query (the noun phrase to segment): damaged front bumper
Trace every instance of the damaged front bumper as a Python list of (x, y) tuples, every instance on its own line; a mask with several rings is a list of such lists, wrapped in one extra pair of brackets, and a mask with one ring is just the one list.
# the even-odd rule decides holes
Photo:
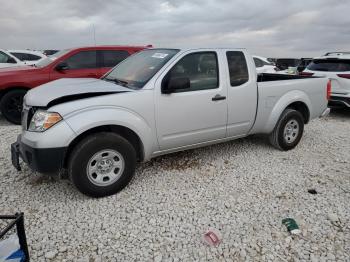
[(58, 173), (63, 167), (64, 161), (64, 157), (67, 149), (66, 147), (58, 148), (34, 148), (22, 142), (21, 135), (19, 135), (16, 142), (11, 145), (11, 158), (13, 166), (19, 171), (21, 170), (20, 159), (21, 159), (34, 171), (42, 173)]

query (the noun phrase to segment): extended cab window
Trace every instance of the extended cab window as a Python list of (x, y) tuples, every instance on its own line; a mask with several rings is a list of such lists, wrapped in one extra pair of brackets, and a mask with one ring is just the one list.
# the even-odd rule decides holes
[(249, 78), (248, 69), (245, 57), (242, 51), (228, 51), (226, 54), (228, 62), (229, 71), (230, 77), (230, 82), (231, 86), (238, 86), (243, 84), (247, 82)]
[(101, 54), (101, 60), (102, 66), (100, 67), (113, 67), (120, 63), (122, 61), (129, 56), (129, 53), (127, 51), (121, 50), (102, 50), (98, 52)]
[(69, 69), (82, 69), (97, 68), (96, 57), (96, 51), (82, 51), (73, 55), (67, 59), (66, 60), (65, 62), (67, 63)]
[(174, 92), (183, 92), (194, 91), (218, 88), (219, 84), (218, 69), (218, 65), (217, 56), (215, 52), (200, 52), (196, 53), (193, 53), (185, 56), (172, 68), (168, 74), (169, 78), (185, 77), (190, 80), (190, 89), (177, 90)]
[(307, 69), (314, 71), (322, 71), (337, 72), (341, 72), (350, 71), (350, 60), (336, 59), (316, 59), (311, 62), (307, 67)]

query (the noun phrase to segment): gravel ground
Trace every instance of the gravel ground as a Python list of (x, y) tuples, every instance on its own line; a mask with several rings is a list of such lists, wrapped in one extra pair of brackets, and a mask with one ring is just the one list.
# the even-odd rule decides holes
[[(140, 166), (131, 184), (117, 195), (100, 199), (91, 199), (77, 192), (68, 181), (56, 180), (32, 172), (25, 166), (20, 174), (10, 164), (9, 146), (21, 129), (0, 119), (0, 164), (0, 209), (1, 213), (13, 213), (19, 210), (25, 212), (25, 221), (30, 252), (33, 261), (162, 261), (307, 261), (350, 261), (350, 111), (338, 111), (327, 118), (312, 121), (306, 128), (303, 139), (297, 148), (288, 152), (281, 152), (270, 147), (263, 137), (255, 136), (205, 148), (183, 152), (157, 158)], [(222, 242), (216, 247), (206, 246), (202, 241), (202, 235), (209, 228), (214, 228), (220, 232)], [(287, 217), (295, 218), (303, 234), (296, 236), (290, 235), (280, 221)], [(317, 194), (309, 194), (308, 189), (315, 189)]]

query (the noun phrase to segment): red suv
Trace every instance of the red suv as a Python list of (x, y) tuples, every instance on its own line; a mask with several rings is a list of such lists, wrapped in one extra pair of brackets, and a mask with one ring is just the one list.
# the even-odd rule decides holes
[(84, 77), (99, 78), (120, 62), (130, 55), (151, 46), (144, 47), (124, 46), (95, 46), (93, 47), (88, 47), (69, 49), (60, 51), (51, 56), (44, 59), (33, 66), (24, 66), (0, 69), (0, 110), (2, 114), (8, 121), (16, 124), (20, 124), (23, 97), (29, 89), (33, 88), (51, 81), (62, 78), (80, 78)]

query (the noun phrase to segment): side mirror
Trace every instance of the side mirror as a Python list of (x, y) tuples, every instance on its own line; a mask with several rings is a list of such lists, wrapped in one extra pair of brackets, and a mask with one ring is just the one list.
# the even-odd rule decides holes
[(165, 81), (163, 81), (162, 86), (162, 93), (167, 94), (169, 94), (175, 92), (176, 90), (189, 89), (190, 87), (190, 79), (187, 77), (174, 77), (170, 78)]
[(11, 57), (9, 57), (7, 61), (7, 63), (17, 64), (15, 63), (17, 63), (15, 59)]
[(57, 64), (55, 68), (55, 70), (60, 71), (66, 70), (70, 68), (69, 67), (67, 63), (65, 62), (61, 62)]

